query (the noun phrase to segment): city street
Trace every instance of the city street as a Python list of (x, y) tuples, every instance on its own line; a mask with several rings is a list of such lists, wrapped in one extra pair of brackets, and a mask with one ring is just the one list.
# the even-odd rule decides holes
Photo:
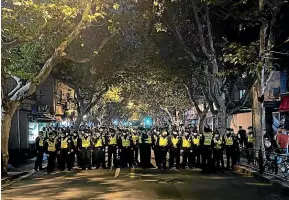
[(230, 172), (211, 174), (203, 174), (200, 170), (196, 169), (175, 170), (173, 169), (168, 170), (146, 169), (134, 168), (136, 169), (121, 169), (119, 175), (115, 178), (115, 170), (96, 170), (84, 171), (64, 172), (47, 175), (42, 172), (38, 172), (32, 176), (8, 187), (2, 191), (2, 199), (9, 200), (28, 199), (32, 200), (53, 199), (100, 199), (98, 200), (110, 199), (137, 200), (135, 199), (148, 200), (159, 199), (182, 200), (188, 199), (197, 200), (207, 200), (211, 199), (218, 200), (242, 200), (246, 199), (263, 200), (285, 200), (286, 198), (279, 195), (278, 191), (274, 190), (273, 186), (251, 177), (239, 175)]

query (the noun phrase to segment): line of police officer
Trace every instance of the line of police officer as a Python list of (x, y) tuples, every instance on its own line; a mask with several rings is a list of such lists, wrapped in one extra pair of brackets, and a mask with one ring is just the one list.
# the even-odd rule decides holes
[[(169, 135), (167, 129), (156, 129), (148, 130), (141, 128), (136, 130), (130, 129), (120, 129), (117, 131), (112, 128), (106, 129), (104, 126), (99, 129), (87, 129), (79, 132), (70, 130), (69, 129), (49, 132), (47, 136), (41, 131), (36, 139), (37, 158), (35, 164), (35, 170), (42, 169), (42, 164), (43, 154), (46, 153), (48, 160), (47, 172), (50, 173), (55, 169), (55, 164), (57, 159), (58, 169), (62, 171), (66, 169), (71, 170), (75, 162), (75, 158), (77, 158), (77, 165), (83, 169), (101, 168), (112, 168), (112, 162), (114, 167), (131, 167), (135, 163), (145, 168), (151, 167), (151, 151), (154, 150), (155, 162), (158, 168), (171, 168), (175, 166), (176, 168), (197, 167), (201, 168), (205, 171), (225, 168), (224, 163), (223, 154), (226, 153), (227, 162), (226, 169), (232, 169), (239, 161), (239, 138), (237, 134), (234, 134), (233, 129), (228, 128), (222, 137), (218, 131), (213, 132), (207, 127), (204, 128), (204, 132), (199, 134), (196, 129), (192, 130), (187, 127), (183, 132), (173, 131)], [(249, 133), (246, 142), (247, 147), (252, 147), (254, 140), (253, 132), (251, 127), (249, 127)], [(105, 161), (107, 148), (107, 166)], [(169, 154), (169, 162), (167, 167), (167, 157)], [(248, 162), (251, 156), (248, 152)]]

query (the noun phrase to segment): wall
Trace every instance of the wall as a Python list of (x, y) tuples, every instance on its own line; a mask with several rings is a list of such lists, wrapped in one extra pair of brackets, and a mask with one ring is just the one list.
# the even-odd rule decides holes
[(252, 112), (249, 112), (245, 113), (241, 113), (235, 114), (230, 116), (229, 120), (230, 128), (233, 128), (235, 133), (236, 132), (239, 130), (239, 126), (241, 126), (244, 128), (242, 129), (248, 130), (246, 129), (250, 126), (252, 126)]

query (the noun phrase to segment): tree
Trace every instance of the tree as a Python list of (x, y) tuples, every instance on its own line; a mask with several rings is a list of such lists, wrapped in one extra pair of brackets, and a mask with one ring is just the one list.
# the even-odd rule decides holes
[[(7, 174), (8, 154), (8, 142), (12, 117), (22, 101), (27, 97), (33, 94), (38, 86), (47, 78), (52, 70), (66, 55), (66, 51), (69, 47), (81, 33), (84, 30), (95, 21), (105, 18), (107, 7), (104, 5), (112, 6), (111, 2), (89, 0), (85, 1), (59, 1), (39, 2), (23, 0), (17, 1), (5, 1), (1, 9), (2, 13), (2, 66), (1, 70), (2, 84), (2, 111), (1, 144), (4, 168), (3, 175)], [(12, 89), (7, 87), (8, 82), (12, 77), (16, 83), (16, 87)]]

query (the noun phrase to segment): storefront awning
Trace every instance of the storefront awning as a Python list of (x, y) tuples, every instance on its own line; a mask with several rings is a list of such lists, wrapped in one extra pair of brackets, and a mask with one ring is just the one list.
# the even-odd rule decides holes
[(284, 96), (282, 99), (279, 109), (279, 112), (289, 112), (289, 96)]

